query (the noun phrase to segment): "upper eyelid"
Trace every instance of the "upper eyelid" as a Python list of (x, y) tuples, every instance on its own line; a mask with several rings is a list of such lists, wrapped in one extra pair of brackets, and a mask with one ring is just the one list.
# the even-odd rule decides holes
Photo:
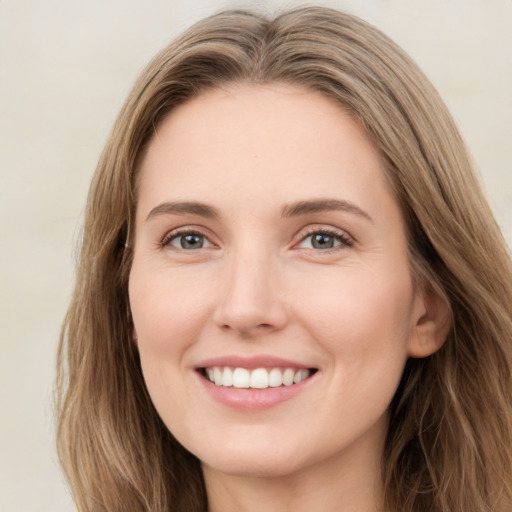
[[(340, 250), (342, 251), (353, 248), (357, 245), (357, 240), (346, 230), (329, 225), (321, 224), (314, 224), (306, 227), (299, 231), (290, 247), (293, 250), (303, 250), (317, 255), (326, 257), (335, 253), (338, 254)], [(306, 247), (297, 247), (301, 244), (308, 238), (315, 233), (324, 233), (330, 236), (336, 237), (340, 240), (340, 244), (331, 248), (326, 248), (322, 250)]]
[(197, 234), (204, 237), (208, 239), (209, 242), (215, 245), (215, 242), (212, 241), (213, 236), (204, 228), (198, 226), (192, 225), (186, 225), (174, 228), (166, 232), (161, 238), (159, 242), (162, 246), (166, 244), (176, 237), (188, 234)]
[(355, 242), (356, 240), (347, 230), (335, 227), (330, 225), (320, 224), (314, 224), (303, 227), (294, 235), (294, 243), (302, 240), (311, 235), (315, 233), (321, 233), (323, 232), (347, 238)]
[[(330, 225), (322, 224), (318, 224), (311, 224), (304, 226), (294, 234), (291, 243), (293, 247), (299, 242), (316, 233), (322, 233), (322, 232), (348, 239), (355, 244), (356, 240), (347, 230)], [(208, 239), (208, 241), (214, 245), (219, 245), (212, 239), (216, 238), (210, 230), (204, 227), (197, 225), (186, 225), (179, 226), (167, 231), (159, 241), (162, 246), (167, 243), (175, 237), (185, 234), (194, 233), (203, 236)]]

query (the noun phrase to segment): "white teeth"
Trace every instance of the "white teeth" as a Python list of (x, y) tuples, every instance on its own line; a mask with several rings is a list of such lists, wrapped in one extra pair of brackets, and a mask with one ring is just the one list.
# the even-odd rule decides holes
[(294, 376), (295, 373), (293, 369), (289, 368), (286, 368), (283, 374), (283, 385), (288, 386), (293, 384)]
[(310, 375), (310, 371), (307, 369), (300, 369), (302, 370), (298, 370), (295, 374), (293, 381), (295, 384), (299, 383), (304, 380)]
[(250, 387), (258, 389), (264, 389), (269, 387), (269, 376), (267, 370), (263, 368), (252, 370), (250, 380)]
[(277, 368), (273, 368), (269, 373), (268, 378), (270, 387), (278, 387), (282, 385), (283, 383), (283, 377), (281, 371)]
[(221, 368), (217, 367), (214, 367), (214, 380), (215, 384), (219, 386), (222, 385), (223, 372), (222, 372)]
[(233, 386), (233, 371), (232, 371), (230, 367), (224, 368), (222, 380), (222, 386), (228, 387)]
[(208, 379), (218, 386), (229, 387), (242, 388), (265, 389), (271, 387), (289, 386), (293, 384), (297, 384), (308, 378), (312, 374), (309, 369), (301, 369), (297, 370), (292, 368), (273, 368), (269, 370), (265, 368), (258, 368), (251, 371), (244, 368), (235, 368), (214, 366), (205, 369), (205, 373)]
[(249, 388), (250, 384), (250, 376), (249, 371), (243, 368), (236, 368), (233, 372), (233, 387), (238, 388)]

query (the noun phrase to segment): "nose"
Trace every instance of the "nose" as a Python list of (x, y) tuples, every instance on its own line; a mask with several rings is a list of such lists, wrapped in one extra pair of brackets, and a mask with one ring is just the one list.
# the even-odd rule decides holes
[(272, 257), (267, 257), (247, 252), (243, 255), (234, 255), (228, 266), (225, 278), (225, 286), (222, 291), (221, 298), (214, 312), (214, 321), (221, 329), (235, 333), (244, 338), (256, 338), (261, 335), (280, 330), (285, 326), (288, 320), (288, 315), (277, 262), (272, 261)]

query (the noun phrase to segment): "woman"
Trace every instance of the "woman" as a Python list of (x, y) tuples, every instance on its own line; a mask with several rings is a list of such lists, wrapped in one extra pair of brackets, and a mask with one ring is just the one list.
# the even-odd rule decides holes
[(156, 57), (141, 76), (122, 109), (100, 161), (90, 191), (76, 288), (63, 330), (58, 379), (59, 452), (79, 510), (130, 511), (206, 510), (497, 511), (512, 510), (511, 264), (509, 254), (474, 175), (466, 149), (441, 99), (413, 62), (379, 31), (353, 16), (323, 8), (303, 8), (272, 19), (245, 11), (228, 11), (198, 23)]

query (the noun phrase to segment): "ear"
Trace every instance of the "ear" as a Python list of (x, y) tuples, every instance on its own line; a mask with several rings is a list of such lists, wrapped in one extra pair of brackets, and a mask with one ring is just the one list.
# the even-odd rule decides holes
[(413, 319), (414, 325), (408, 348), (408, 356), (415, 358), (423, 358), (429, 356), (441, 348), (447, 337), (451, 327), (452, 318), (451, 309), (446, 300), (428, 286), (426, 287), (421, 287), (417, 292), (414, 309), (415, 309)]

